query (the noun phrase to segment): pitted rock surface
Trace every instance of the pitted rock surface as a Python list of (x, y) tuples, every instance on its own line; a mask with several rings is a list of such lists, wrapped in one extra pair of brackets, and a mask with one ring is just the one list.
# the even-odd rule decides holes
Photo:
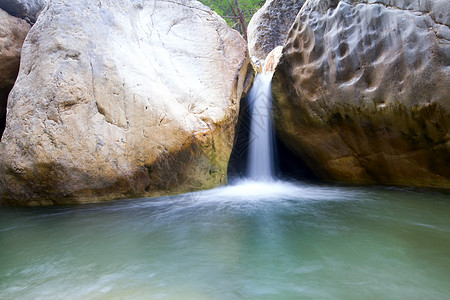
[(308, 162), (309, 167), (322, 178), (349, 182), (450, 187), (450, 30), (448, 25), (450, 9), (447, 1), (326, 1), (310, 0), (305, 3), (288, 35), (281, 59), (273, 78), (276, 124), (278, 133), (289, 147)]

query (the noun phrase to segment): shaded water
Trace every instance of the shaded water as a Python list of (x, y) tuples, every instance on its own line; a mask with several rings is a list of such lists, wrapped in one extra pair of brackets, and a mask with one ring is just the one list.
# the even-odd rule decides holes
[(31, 208), (14, 208), (0, 207), (0, 299), (301, 299), (450, 299), (450, 201), (448, 193), (382, 188), (378, 187), (362, 188), (276, 182), (271, 184), (245, 182), (240, 185), (178, 196), (122, 201), (107, 204), (78, 207)]

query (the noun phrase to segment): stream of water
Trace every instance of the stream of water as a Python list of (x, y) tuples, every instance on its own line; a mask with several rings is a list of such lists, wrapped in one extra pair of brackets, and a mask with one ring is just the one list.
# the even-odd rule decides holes
[(0, 207), (0, 299), (272, 299), (450, 299), (450, 200), (449, 193), (378, 187), (352, 187), (280, 182), (270, 183), (243, 182), (239, 185), (177, 196), (148, 199), (126, 200), (107, 204), (67, 207), (17, 208)]
[(272, 103), (271, 86), (271, 81), (273, 73), (263, 73), (257, 75), (254, 83), (248, 97), (251, 114), (251, 124), (249, 140), (248, 174), (248, 178), (257, 181), (272, 181), (274, 172), (273, 137), (271, 110)]

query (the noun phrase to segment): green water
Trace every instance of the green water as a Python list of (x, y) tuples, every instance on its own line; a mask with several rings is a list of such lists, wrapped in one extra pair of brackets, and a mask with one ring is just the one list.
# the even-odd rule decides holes
[(265, 183), (249, 184), (178, 196), (122, 201), (107, 204), (78, 207), (26, 208), (0, 207), (0, 299), (362, 299), (450, 299), (450, 197), (448, 193), (375, 187), (370, 188), (340, 187), (306, 184)]

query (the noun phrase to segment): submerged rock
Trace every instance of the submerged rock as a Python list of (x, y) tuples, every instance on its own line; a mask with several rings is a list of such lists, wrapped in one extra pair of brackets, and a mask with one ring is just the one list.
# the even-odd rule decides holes
[(266, 0), (266, 3), (253, 16), (248, 26), (248, 38), (249, 52), (251, 57), (255, 57), (263, 61), (267, 56), (275, 47), (284, 45), (286, 38), (286, 36), (305, 0)]
[(20, 73), (8, 101), (7, 127), (0, 145), (0, 192), (4, 203), (28, 205), (95, 202), (117, 198), (171, 194), (209, 188), (226, 183), (227, 164), (232, 147), (239, 102), (250, 68), (245, 40), (235, 31), (231, 30), (219, 16), (197, 1), (136, 1), (120, 0), (88, 1), (76, 0), (72, 1), (52, 0), (41, 14), (24, 43)]
[(30, 25), (25, 22), (25, 21), (12, 16), (0, 9), (0, 141), (1, 139), (5, 124), (7, 98), (9, 93), (13, 86), (18, 74), (20, 61), (20, 55), (23, 42), (27, 34), (30, 29)]
[(450, 6), (446, 1), (332, 1), (309, 0), (305, 3), (288, 35), (281, 59), (274, 76), (272, 85), (275, 98), (276, 128), (284, 143), (306, 161), (315, 174), (322, 178), (349, 182), (450, 187)]

